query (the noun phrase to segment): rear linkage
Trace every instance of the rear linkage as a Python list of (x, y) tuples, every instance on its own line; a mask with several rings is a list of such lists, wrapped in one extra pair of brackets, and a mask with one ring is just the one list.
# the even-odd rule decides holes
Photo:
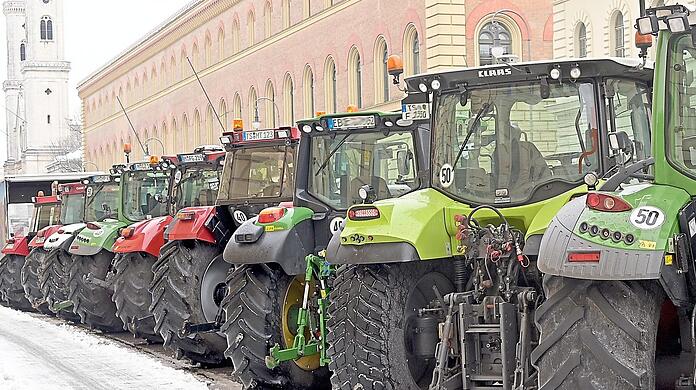
[[(458, 253), (464, 253), (461, 257), (455, 258), (455, 267), (458, 274), (466, 273), (468, 277), (465, 287), (458, 283), (458, 291), (442, 296), (436, 290), (440, 303), (434, 307), (421, 309), (419, 315), (424, 318), (433, 317), (440, 319), (440, 339), (435, 349), (436, 360), (430, 390), (471, 389), (523, 389), (534, 382), (536, 374), (531, 365), (530, 356), (532, 348), (538, 341), (532, 327), (533, 313), (541, 297), (535, 266), (530, 267), (530, 260), (522, 253), (524, 233), (511, 227), (499, 211), (491, 206), (479, 206), (468, 215), (455, 215), (455, 222), (457, 229), (456, 238), (459, 242)], [(482, 227), (472, 216), (481, 209), (493, 210), (504, 223), (496, 226), (490, 225)]]

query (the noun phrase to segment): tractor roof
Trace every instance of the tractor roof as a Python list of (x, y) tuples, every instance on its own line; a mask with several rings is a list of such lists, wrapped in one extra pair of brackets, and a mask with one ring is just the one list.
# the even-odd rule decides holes
[[(321, 133), (325, 130), (332, 131), (359, 130), (381, 129), (394, 127), (403, 128), (412, 126), (413, 121), (401, 121), (402, 117), (402, 112), (396, 112), (361, 111), (363, 112), (351, 112), (322, 115), (318, 117), (298, 121), (298, 127), (304, 134), (317, 134)], [(422, 122), (427, 124), (427, 121)]]
[(85, 185), (80, 182), (73, 182), (75, 183), (59, 184), (58, 189), (60, 195), (77, 195), (85, 193)]
[(275, 143), (299, 140), (299, 130), (294, 127), (279, 127), (281, 128), (243, 131), (238, 130), (224, 133), (220, 139), (221, 143), (227, 148), (235, 148), (247, 146), (256, 146), (271, 143)]
[(54, 196), (37, 196), (32, 198), (32, 202), (36, 205), (41, 205), (56, 204), (60, 203), (59, 197), (56, 195)]
[[(578, 68), (580, 72), (578, 79), (616, 77), (624, 77), (651, 81), (653, 76), (653, 63), (648, 61), (644, 67), (642, 60), (631, 58), (591, 58), (554, 60), (523, 62), (511, 64), (500, 64), (457, 69), (441, 72), (435, 72), (413, 76), (406, 79), (408, 90), (416, 92), (431, 92), (435, 90), (453, 90), (495, 84), (538, 80), (546, 78), (550, 82), (554, 81), (550, 75), (552, 69), (557, 68), (560, 72), (560, 80), (572, 79), (570, 75), (571, 69)], [(436, 87), (432, 86), (436, 80)]]

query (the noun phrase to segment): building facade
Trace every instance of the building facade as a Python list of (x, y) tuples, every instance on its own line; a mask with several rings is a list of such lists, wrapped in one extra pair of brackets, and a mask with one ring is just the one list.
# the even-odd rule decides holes
[[(365, 109), (389, 110), (398, 108), (403, 93), (391, 83), (386, 70), (386, 56), (395, 53), (403, 57), (406, 75), (458, 66), (491, 63), (490, 49), (495, 44), (504, 46), (506, 53), (525, 60), (550, 57), (552, 50), (552, 0), (511, 1), (494, 0), (195, 0), (79, 84), (78, 89), (83, 104), (85, 161), (102, 169), (123, 161), (122, 144), (131, 143), (134, 159), (142, 158), (143, 154), (120, 106), (121, 101), (140, 139), (147, 142), (151, 154), (183, 152), (201, 144), (217, 143), (221, 131), (230, 130), (233, 118), (242, 118), (248, 128), (254, 120), (257, 106), (262, 126), (290, 125), (319, 111), (331, 113), (345, 110), (349, 104)], [(194, 68), (212, 101), (210, 106), (193, 72)]]
[(7, 151), (7, 159), (4, 165), (5, 174), (18, 174), (43, 173), (61, 151), (60, 141), (68, 135), (68, 78), (71, 64), (65, 60), (64, 55), (62, 0), (29, 0), (27, 1), (5, 1), (2, 6), (6, 22), (8, 63), (7, 77), (3, 84), (5, 94)]

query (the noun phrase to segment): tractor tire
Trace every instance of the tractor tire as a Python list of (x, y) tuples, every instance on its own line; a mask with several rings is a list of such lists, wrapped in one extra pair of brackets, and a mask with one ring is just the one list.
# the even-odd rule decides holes
[(58, 248), (48, 252), (44, 260), (44, 265), (40, 268), (39, 279), (42, 295), (48, 304), (49, 308), (59, 317), (72, 322), (81, 322), (80, 317), (69, 308), (58, 310), (54, 308), (68, 300), (69, 290), (68, 285), (69, 269), (72, 262), (72, 258), (70, 254), (64, 250)]
[(328, 352), (332, 359), (329, 367), (332, 372), (331, 381), (334, 389), (349, 390), (358, 388), (399, 390), (406, 389), (427, 389), (431, 381), (435, 363), (434, 352), (431, 357), (419, 357), (412, 353), (410, 336), (416, 333), (411, 320), (418, 308), (426, 307), (428, 303), (436, 298), (432, 288), (435, 284), (443, 296), (454, 290), (451, 261), (432, 260), (426, 262), (398, 263), (382, 265), (349, 265), (338, 268), (331, 296), (328, 314)]
[(538, 371), (540, 389), (575, 389), (584, 388), (611, 389), (654, 389), (656, 376), (655, 365), (656, 337), (661, 307), (664, 295), (655, 283), (644, 281), (598, 281), (582, 280), (546, 275), (543, 282), (546, 300), (535, 312), (535, 321), (540, 332), (539, 344), (533, 351), (531, 357)]
[(50, 315), (54, 314), (52, 313), (47, 302), (44, 298), (40, 288), (39, 273), (43, 265), (47, 252), (42, 248), (34, 248), (25, 259), (25, 261), (21, 271), (21, 280), (25, 295), (35, 309), (42, 314)]
[(69, 292), (68, 299), (73, 302), (73, 311), (80, 316), (82, 323), (92, 328), (107, 332), (117, 332), (122, 331), (124, 325), (116, 315), (116, 305), (111, 301), (112, 290), (92, 283), (85, 279), (89, 275), (94, 278), (104, 280), (110, 268), (113, 257), (113, 253), (103, 250), (93, 256), (72, 256), (72, 263), (70, 264), (68, 282)]
[(6, 255), (0, 261), (2, 265), (0, 268), (0, 296), (1, 294), (10, 307), (25, 311), (32, 311), (34, 310), (31, 304), (24, 294), (24, 290), (21, 283), (21, 271), (26, 257), (17, 255)]
[[(165, 347), (174, 351), (178, 358), (185, 358), (193, 362), (206, 366), (219, 366), (227, 363), (224, 354), (226, 347), (226, 339), (218, 333), (197, 333), (184, 338), (179, 336), (186, 323), (195, 324), (213, 322), (217, 306), (209, 306), (219, 304), (223, 297), (217, 297), (216, 303), (210, 302), (213, 298), (204, 287), (208, 270), (213, 264), (223, 267), (225, 275), (230, 265), (222, 260), (221, 250), (213, 245), (194, 241), (188, 242), (174, 241), (163, 245), (159, 259), (152, 267), (154, 276), (150, 289), (152, 296), (152, 305), (149, 310), (155, 317), (155, 329), (163, 339)], [(224, 283), (225, 276), (217, 276), (219, 283)]]
[(125, 325), (124, 330), (131, 332), (134, 336), (143, 338), (152, 343), (161, 343), (163, 338), (154, 330), (155, 324), (154, 318), (149, 310), (152, 302), (152, 296), (148, 290), (153, 278), (152, 265), (156, 260), (152, 255), (138, 253), (128, 253), (126, 254), (117, 254), (114, 259), (114, 265), (109, 277), (113, 282), (114, 291), (112, 299), (116, 306), (116, 314)]
[(232, 360), (234, 371), (233, 376), (247, 388), (311, 389), (329, 387), (329, 373), (326, 367), (319, 368), (319, 355), (303, 358), (309, 361), (302, 362), (286, 361), (274, 369), (266, 368), (265, 357), (269, 354), (270, 348), (277, 344), (285, 348), (290, 347), (288, 340), (284, 341), (282, 319), (287, 292), (295, 276), (288, 276), (280, 269), (276, 269), (264, 264), (235, 266), (230, 272), (227, 278), (228, 293), (222, 304), (226, 313), (226, 321), (221, 330), (226, 335), (228, 348), (224, 355)]

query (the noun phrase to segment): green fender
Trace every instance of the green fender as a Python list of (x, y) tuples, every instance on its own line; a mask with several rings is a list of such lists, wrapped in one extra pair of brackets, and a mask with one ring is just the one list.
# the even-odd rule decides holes
[(83, 229), (76, 237), (70, 248), (70, 253), (75, 255), (90, 256), (95, 255), (103, 249), (108, 251), (112, 251), (112, 247), (121, 229), (129, 225), (129, 223), (111, 219), (100, 222), (93, 222), (101, 228), (96, 230), (88, 228)]

